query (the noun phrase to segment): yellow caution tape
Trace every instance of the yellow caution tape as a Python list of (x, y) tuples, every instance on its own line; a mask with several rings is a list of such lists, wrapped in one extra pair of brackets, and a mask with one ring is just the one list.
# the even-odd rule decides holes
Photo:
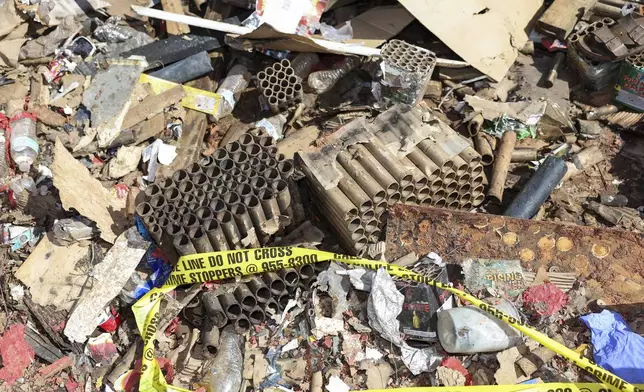
[[(450, 387), (422, 387), (400, 388), (373, 390), (369, 390), (364, 392), (388, 392), (394, 390), (397, 392), (617, 392), (617, 390), (608, 388), (604, 384), (594, 383), (537, 383), (535, 384), (497, 385), (462, 386)], [(644, 385), (639, 384), (635, 387), (642, 389)]]
[[(186, 95), (179, 103), (184, 107), (202, 112), (208, 114), (217, 115), (223, 98), (222, 95), (207, 91), (187, 86), (183, 86)], [(140, 74), (139, 83), (149, 83), (156, 95), (171, 89), (180, 84), (162, 79), (150, 76), (146, 74)]]
[[(318, 262), (335, 261), (356, 267), (374, 270), (384, 268), (389, 274), (399, 278), (434, 286), (456, 295), (478, 307), (492, 316), (501, 320), (595, 376), (602, 384), (559, 384), (570, 390), (554, 388), (552, 392), (615, 392), (619, 391), (632, 392), (644, 392), (642, 385), (634, 386), (597, 365), (593, 361), (557, 342), (540, 332), (528, 326), (522, 321), (511, 316), (471, 295), (402, 267), (393, 264), (323, 251), (286, 246), (279, 247), (235, 250), (197, 254), (181, 257), (164, 286), (150, 291), (132, 307), (140, 333), (144, 341), (144, 350), (142, 371), (139, 390), (143, 392), (154, 391), (187, 391), (167, 384), (155, 359), (154, 343), (160, 300), (163, 294), (169, 292), (179, 285), (200, 283), (297, 267)], [(537, 390), (541, 391), (544, 384), (533, 384), (529, 385), (514, 385), (512, 391)], [(575, 385), (597, 385), (592, 389), (579, 388)], [(457, 388), (449, 388), (444, 391), (456, 392)], [(493, 386), (496, 392), (500, 386)], [(428, 388), (409, 388), (424, 390)], [(547, 388), (542, 391), (551, 392)], [(527, 389), (515, 389), (520, 387)]]

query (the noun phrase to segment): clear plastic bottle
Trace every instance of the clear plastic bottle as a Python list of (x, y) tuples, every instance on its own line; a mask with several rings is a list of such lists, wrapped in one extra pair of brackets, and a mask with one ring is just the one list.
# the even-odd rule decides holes
[(227, 75), (223, 80), (217, 90), (217, 93), (223, 96), (223, 100), (219, 107), (217, 119), (224, 117), (232, 112), (243, 90), (246, 89), (249, 83), (251, 76), (246, 66), (239, 64), (237, 64), (232, 67)]
[(232, 325), (228, 325), (221, 330), (218, 352), (217, 357), (212, 361), (211, 376), (209, 382), (208, 392), (236, 392), (240, 390), (242, 382), (242, 374), (244, 366), (244, 337), (236, 333)]
[(309, 75), (307, 81), (310, 88), (314, 90), (317, 94), (321, 94), (331, 89), (340, 79), (359, 66), (361, 62), (360, 58), (351, 56), (353, 57), (345, 57), (344, 60), (334, 65), (333, 69), (314, 72)]
[(0, 128), (0, 183), (8, 176), (9, 172), (9, 163), (7, 159), (6, 142), (5, 136), (6, 134), (4, 129)]
[(36, 135), (36, 117), (32, 114), (24, 111), (15, 115), (10, 119), (11, 133), (11, 139), (10, 143), (11, 149), (11, 156), (21, 172), (28, 172), (39, 152), (39, 147)]
[[(475, 353), (500, 351), (517, 345), (522, 342), (521, 334), (511, 326), (474, 306), (466, 306), (441, 311), (437, 313), (438, 319), (437, 329), (440, 342), (443, 348), (450, 353)], [(507, 314), (519, 319), (518, 312), (510, 302), (503, 299), (489, 298), (484, 301)]]

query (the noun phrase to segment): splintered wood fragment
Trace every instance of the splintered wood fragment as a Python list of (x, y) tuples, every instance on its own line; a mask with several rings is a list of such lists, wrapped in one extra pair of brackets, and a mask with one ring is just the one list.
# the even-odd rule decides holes
[(147, 97), (140, 103), (129, 110), (123, 122), (122, 129), (128, 129), (163, 112), (164, 109), (171, 105), (179, 103), (186, 95), (186, 94), (182, 85), (177, 85), (171, 89), (163, 92), (157, 95), (152, 95)]
[[(187, 24), (166, 21), (167, 30), (168, 34), (173, 35), (177, 35), (186, 34), (190, 33), (190, 28)], [(180, 0), (161, 0), (161, 3), (164, 11), (165, 11), (177, 14), (184, 15), (183, 7)]]

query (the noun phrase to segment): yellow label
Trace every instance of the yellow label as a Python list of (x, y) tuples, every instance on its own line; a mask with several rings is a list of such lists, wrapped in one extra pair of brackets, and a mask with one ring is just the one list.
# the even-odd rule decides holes
[[(180, 102), (181, 106), (209, 114), (217, 115), (222, 99), (222, 95), (211, 92), (187, 86), (183, 86), (186, 95)], [(142, 73), (139, 79), (139, 83), (149, 83), (156, 94), (169, 90), (178, 85), (177, 83), (172, 82), (162, 79), (150, 76)]]
[[(539, 384), (504, 386), (514, 388), (506, 392), (531, 390), (549, 392), (644, 392), (643, 386), (630, 384), (597, 365), (591, 360), (559, 343), (515, 318), (467, 293), (440, 282), (435, 281), (403, 267), (380, 261), (376, 261), (324, 251), (286, 246), (280, 247), (235, 250), (197, 254), (181, 257), (163, 288), (152, 290), (132, 306), (140, 333), (144, 341), (144, 353), (140, 391), (186, 391), (167, 385), (154, 358), (154, 339), (161, 295), (180, 285), (209, 282), (239, 276), (249, 275), (296, 267), (317, 262), (334, 261), (356, 267), (374, 270), (384, 268), (390, 275), (403, 279), (426, 284), (448, 291), (504, 322), (553, 351), (567, 359), (582, 369), (595, 376), (603, 384)], [(484, 388), (498, 392), (500, 386), (479, 386), (481, 387), (433, 388), (406, 388), (404, 390), (441, 392), (472, 391), (472, 388)]]

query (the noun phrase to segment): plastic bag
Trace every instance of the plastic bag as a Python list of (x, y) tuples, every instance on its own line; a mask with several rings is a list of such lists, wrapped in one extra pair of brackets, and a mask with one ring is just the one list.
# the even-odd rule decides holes
[(338, 28), (322, 23), (320, 25), (320, 30), (323, 37), (328, 40), (338, 42), (343, 42), (349, 40), (353, 38), (353, 30), (349, 20), (342, 27)]
[(241, 387), (242, 380), (243, 362), (244, 338), (235, 332), (232, 325), (228, 325), (221, 331), (218, 354), (213, 361), (211, 378), (209, 384), (208, 392), (238, 392)]
[(631, 331), (621, 315), (604, 309), (601, 313), (588, 314), (579, 318), (592, 330), (593, 359), (599, 365), (630, 383), (644, 383), (644, 348), (644, 338)]

